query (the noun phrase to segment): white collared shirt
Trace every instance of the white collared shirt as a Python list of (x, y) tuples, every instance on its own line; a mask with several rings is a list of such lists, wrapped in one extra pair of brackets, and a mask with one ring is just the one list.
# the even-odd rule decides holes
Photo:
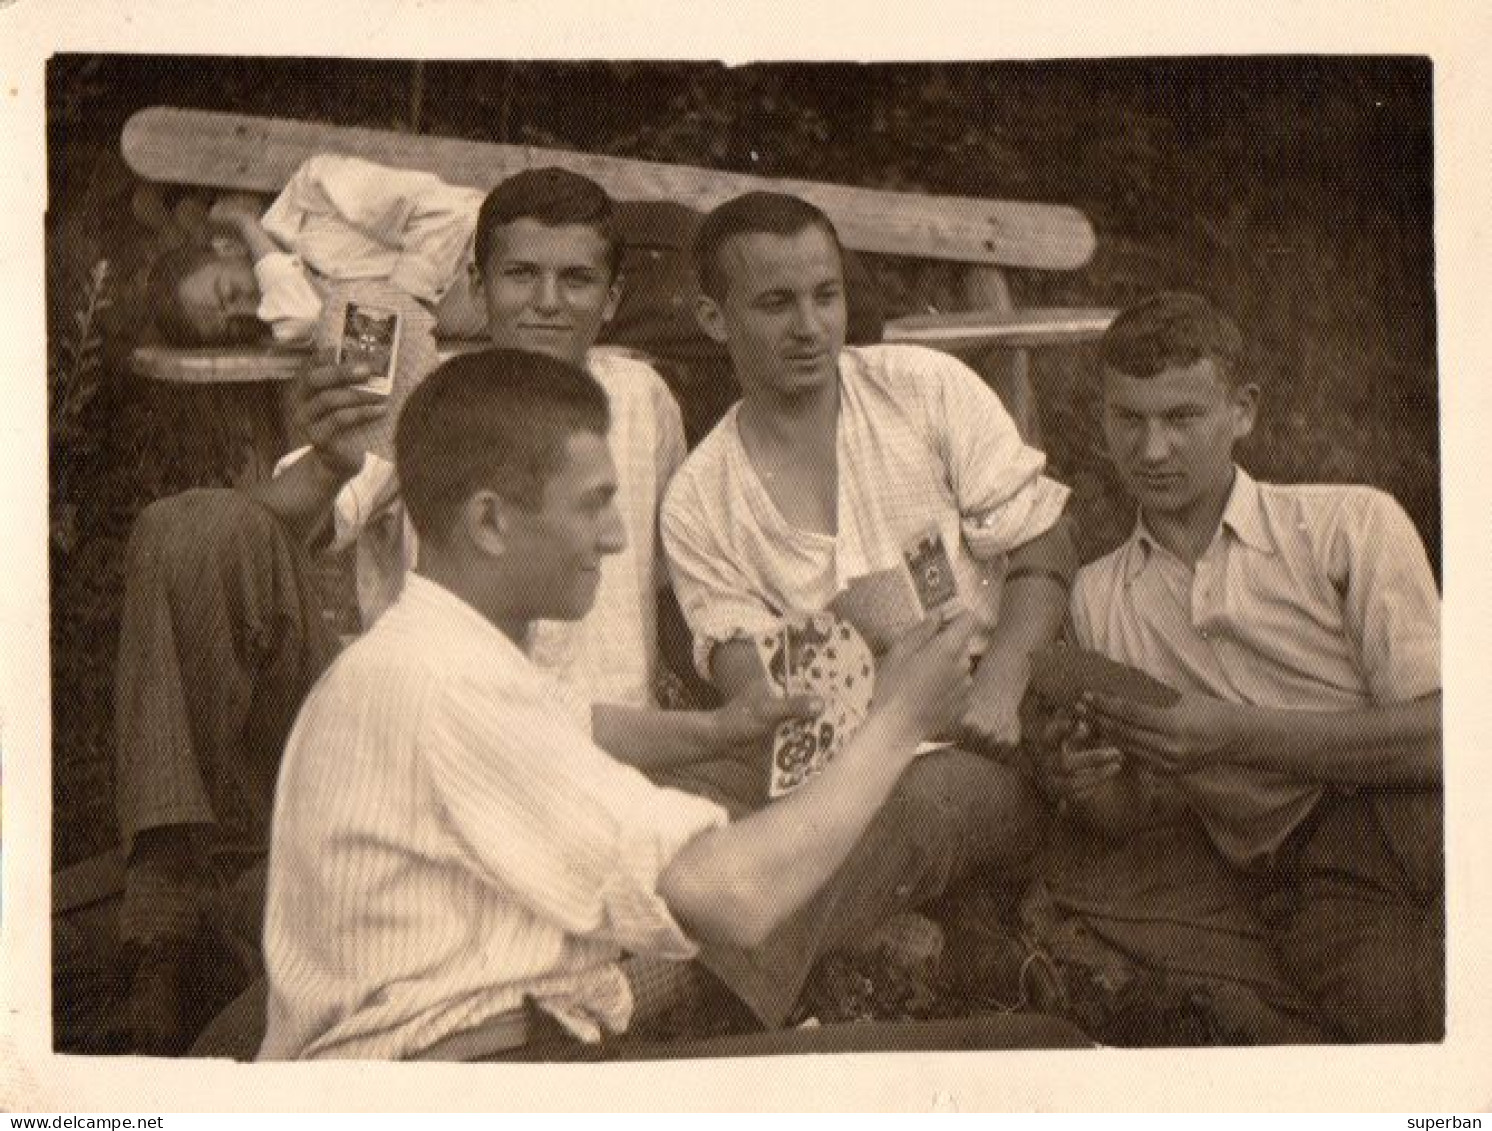
[(627, 1028), (633, 1000), (616, 960), (625, 951), (684, 960), (696, 952), (656, 891), (659, 877), (682, 847), (702, 831), (724, 825), (726, 814), (710, 801), (656, 786), (591, 743), (588, 708), (473, 608), (436, 583), (411, 574), (397, 603), (339, 657), (308, 698), (288, 742), (276, 795), (264, 942), (270, 993), (263, 1058), (404, 1058), (532, 1000), (584, 1040)]
[[(1143, 670), (1182, 691), (1272, 709), (1334, 711), (1412, 700), (1440, 690), (1440, 599), (1422, 542), (1401, 506), (1386, 493), (1364, 486), (1260, 484), (1239, 468), (1218, 531), (1192, 569), (1156, 542), (1141, 523), (1121, 547), (1078, 572), (1071, 605), (1078, 642)], [(1314, 806), (1321, 788), (1281, 774), (1219, 765), (1182, 778), (1180, 783), (1220, 849), (1240, 864), (1277, 847)]]

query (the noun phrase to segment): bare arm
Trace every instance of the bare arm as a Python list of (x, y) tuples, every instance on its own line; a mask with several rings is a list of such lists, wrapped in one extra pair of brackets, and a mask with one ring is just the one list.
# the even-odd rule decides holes
[(960, 714), (971, 682), (964, 668), (964, 651), (975, 624), (971, 615), (949, 622), (932, 617), (892, 650), (878, 677), (877, 698), (868, 720), (823, 772), (789, 795), (738, 822), (697, 836), (677, 855), (660, 879), (659, 890), (673, 912), (697, 939), (750, 947), (758, 945), (826, 883), (842, 864), (916, 752), (918, 740), (943, 728)]
[(763, 681), (716, 710), (668, 711), (597, 703), (592, 710), (593, 741), (614, 757), (641, 770), (651, 771), (724, 757), (753, 757), (764, 753), (766, 743), (779, 724), (787, 719), (814, 715), (822, 705), (811, 696), (777, 697)]
[(971, 746), (987, 748), (1015, 745), (1020, 739), (1019, 708), (1029, 682), (1031, 653), (1055, 641), (1066, 613), (1068, 588), (1076, 570), (1077, 558), (1071, 522), (1065, 515), (1045, 533), (1012, 551), (1002, 592), (998, 620), (989, 647), (977, 668), (971, 707), (962, 724), (963, 737)]

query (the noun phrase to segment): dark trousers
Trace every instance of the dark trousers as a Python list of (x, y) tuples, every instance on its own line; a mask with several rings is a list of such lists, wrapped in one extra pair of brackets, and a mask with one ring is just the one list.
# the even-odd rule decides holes
[(1261, 914), (1275, 935), (1285, 969), (1315, 1004), (1323, 1021), (1342, 1039), (1355, 1042), (1416, 1043), (1441, 1040), (1445, 1030), (1445, 912), (1443, 882), (1443, 799), (1438, 790), (1365, 789), (1350, 793), (1328, 793), (1305, 823), (1253, 873)]

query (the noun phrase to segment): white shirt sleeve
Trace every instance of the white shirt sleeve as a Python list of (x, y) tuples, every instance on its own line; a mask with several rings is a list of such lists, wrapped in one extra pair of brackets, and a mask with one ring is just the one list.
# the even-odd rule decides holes
[(1362, 668), (1373, 697), (1379, 703), (1403, 702), (1441, 690), (1440, 598), (1425, 549), (1414, 525), (1397, 501), (1381, 491), (1361, 488), (1344, 497), (1337, 525), (1327, 543), (1327, 573), (1344, 599), (1344, 622), (1358, 649)]
[(490, 882), (507, 890), (540, 917), (575, 935), (604, 937), (633, 952), (686, 960), (697, 951), (657, 892), (659, 878), (680, 850), (697, 835), (726, 823), (725, 811), (705, 799), (658, 787), (591, 744), (581, 732), (557, 719), (551, 703), (532, 689), (492, 680), (468, 679), (444, 687), (421, 730), (421, 749), (436, 793), (455, 832)]
[(668, 491), (660, 521), (662, 540), (676, 597), (693, 637), (693, 661), (702, 678), (712, 679), (710, 664), (714, 649), (720, 643), (774, 630), (781, 617), (753, 594), (756, 588), (735, 563), (734, 554), (718, 539), (717, 521), (729, 522), (729, 515), (715, 516), (703, 505), (700, 493), (687, 470), (676, 477), (673, 487)]
[(297, 255), (277, 251), (261, 258), (253, 265), (261, 296), (257, 314), (260, 320), (270, 324), (275, 340), (283, 344), (302, 344), (312, 342), (322, 309), (321, 295), (307, 277), (304, 266)]
[(482, 196), (477, 190), (449, 185), (431, 173), (379, 165), (360, 158), (322, 154), (303, 163), (262, 218), (263, 228), (281, 243), (299, 252), (310, 267), (327, 278), (361, 278), (382, 269), (392, 286), (424, 302), (437, 301), (467, 260)]
[[(344, 484), (334, 499), (332, 508), (333, 536), (327, 549), (333, 553), (339, 552), (355, 542), (367, 527), (398, 498), (398, 482), (393, 463), (373, 453), (365, 453), (363, 465), (359, 472)], [(310, 446), (303, 446), (285, 455), (276, 464), (274, 475), (278, 476), (311, 451)]]

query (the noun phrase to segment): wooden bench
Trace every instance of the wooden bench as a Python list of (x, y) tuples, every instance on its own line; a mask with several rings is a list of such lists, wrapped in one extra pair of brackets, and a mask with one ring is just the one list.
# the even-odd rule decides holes
[[(959, 310), (893, 318), (885, 327), (885, 340), (921, 343), (961, 355), (1000, 392), (1026, 436), (1038, 434), (1027, 350), (1089, 341), (1101, 334), (1114, 312), (1106, 309), (1020, 309), (1015, 304), (1003, 268), (1069, 271), (1085, 265), (1096, 247), (1092, 227), (1080, 211), (1068, 206), (885, 191), (809, 181), (770, 178), (571, 151), (489, 143), (180, 108), (153, 107), (135, 113), (124, 126), (120, 145), (126, 162), (141, 177), (154, 182), (263, 193), (277, 193), (303, 161), (322, 152), (355, 155), (389, 165), (427, 170), (454, 184), (485, 188), (523, 169), (557, 164), (592, 177), (619, 200), (669, 199), (704, 211), (746, 190), (768, 188), (795, 193), (821, 207), (835, 224), (846, 247), (859, 251), (957, 264)], [(212, 414), (237, 416), (249, 457), (245, 475), (257, 478), (286, 446), (284, 385), (300, 366), (304, 355), (271, 350), (180, 350), (142, 347), (132, 358), (136, 373), (166, 385), (199, 387)]]

